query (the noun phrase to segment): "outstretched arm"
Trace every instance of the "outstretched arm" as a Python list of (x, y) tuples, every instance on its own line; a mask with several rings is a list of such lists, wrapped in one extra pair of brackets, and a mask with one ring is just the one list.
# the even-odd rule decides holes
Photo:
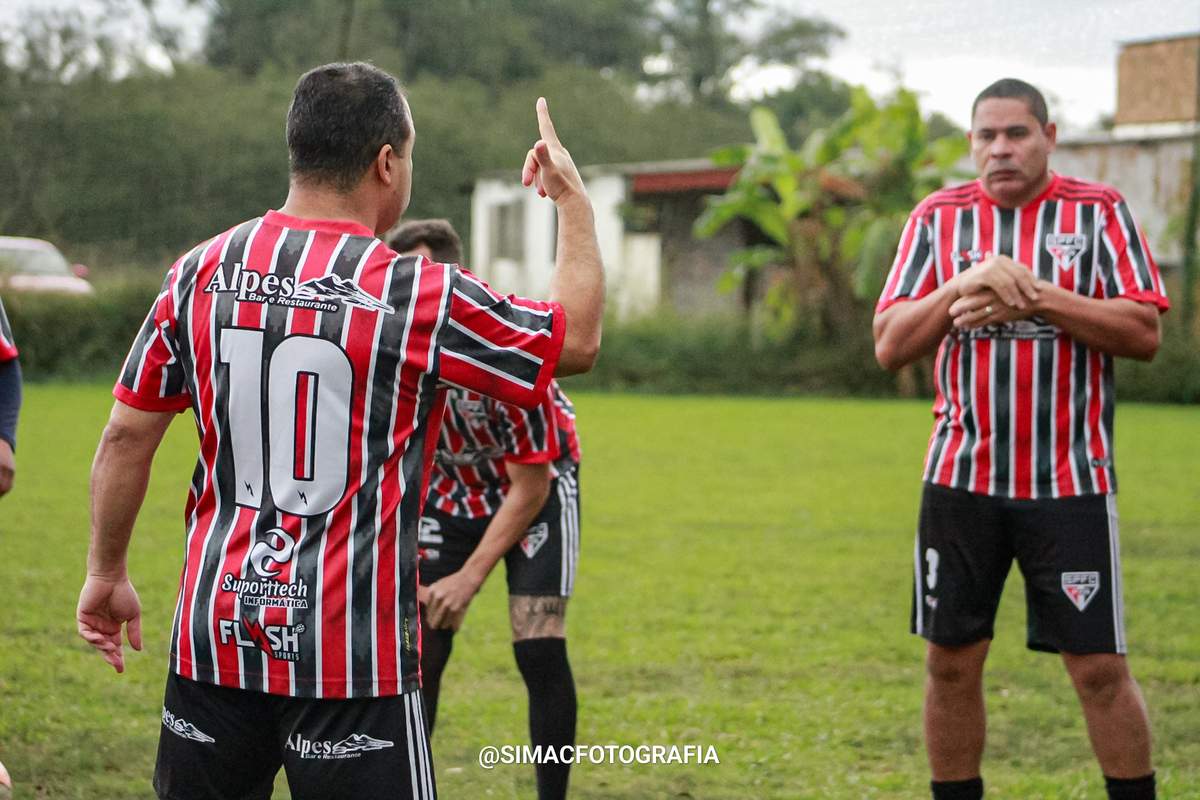
[(569, 153), (559, 140), (550, 117), (546, 100), (540, 97), (536, 105), (540, 138), (528, 152), (522, 174), (523, 185), (535, 187), (541, 196), (548, 197), (555, 203), (558, 216), (558, 231), (556, 265), (551, 284), (551, 300), (561, 305), (567, 318), (562, 351), (555, 374), (561, 376), (585, 372), (591, 370), (599, 351), (605, 298), (603, 267), (596, 235), (593, 210), (581, 177)]
[(127, 574), (127, 551), (134, 523), (146, 492), (153, 457), (175, 412), (142, 412), (118, 401), (114, 405), (109, 421), (105, 428), (94, 460), (91, 481), (91, 537), (87, 561), (87, 575), (77, 607), (77, 628), (80, 635), (101, 653), (105, 660), (119, 672), (123, 672), (124, 662), (121, 640), (121, 627), (126, 624), (129, 643), (136, 650), (141, 650), (140, 603)]

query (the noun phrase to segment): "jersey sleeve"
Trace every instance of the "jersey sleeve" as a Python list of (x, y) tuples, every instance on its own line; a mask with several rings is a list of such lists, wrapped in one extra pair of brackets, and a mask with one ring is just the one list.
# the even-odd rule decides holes
[(921, 203), (910, 215), (903, 230), (897, 252), (876, 307), (876, 314), (898, 302), (917, 300), (933, 292), (938, 286), (937, 270), (933, 268), (934, 258), (934, 246), (931, 219), (926, 203)]
[(497, 413), (501, 417), (504, 434), (505, 461), (527, 464), (548, 463), (558, 457), (553, 398), (548, 387), (543, 402), (536, 409), (528, 410), (509, 404), (497, 404)]
[(18, 357), (18, 352), (2, 301), (0, 301), (0, 363), (10, 361)]
[(182, 411), (189, 407), (191, 402), (175, 339), (176, 323), (177, 277), (182, 258), (168, 273), (162, 287), (133, 343), (113, 391), (114, 397), (127, 405), (146, 411)]
[(451, 280), (448, 318), (439, 336), (438, 367), (440, 380), (444, 383), (478, 392), (500, 401), (532, 410), (542, 403), (554, 374), (562, 348), (565, 331), (565, 315), (560, 305), (496, 293), (480, 279), (463, 269), (455, 268)]
[(1105, 208), (1105, 218), (1101, 233), (1100, 268), (1095, 295), (1104, 298), (1126, 298), (1155, 305), (1161, 313), (1167, 311), (1170, 305), (1159, 269), (1151, 253), (1145, 236), (1124, 199), (1118, 194)]

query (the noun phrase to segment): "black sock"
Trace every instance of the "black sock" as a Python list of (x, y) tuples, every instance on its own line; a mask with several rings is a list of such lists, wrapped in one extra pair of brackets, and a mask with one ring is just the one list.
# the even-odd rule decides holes
[(950, 781), (930, 781), (933, 800), (983, 800), (983, 782), (981, 776), (966, 780)]
[(1109, 800), (1153, 800), (1156, 796), (1155, 773), (1151, 771), (1148, 775), (1136, 778), (1124, 779), (1105, 776), (1106, 789)]
[[(529, 692), (529, 725), (532, 745), (552, 746), (558, 748), (575, 743), (577, 705), (574, 681), (567, 656), (565, 640), (560, 638), (538, 638), (515, 642), (513, 646), (516, 661)], [(566, 796), (570, 764), (537, 764), (538, 800), (558, 800)]]
[(421, 646), (421, 659), (422, 688), (427, 716), (429, 734), (432, 735), (436, 717), (441, 678), (451, 653), (454, 631), (450, 629), (424, 629), (422, 633)]

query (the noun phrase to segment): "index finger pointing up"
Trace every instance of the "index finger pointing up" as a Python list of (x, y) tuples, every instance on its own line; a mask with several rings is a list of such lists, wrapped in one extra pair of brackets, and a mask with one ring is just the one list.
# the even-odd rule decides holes
[(537, 113), (540, 138), (557, 143), (559, 142), (555, 129), (550, 117), (547, 102), (544, 97), (539, 97), (536, 104), (536, 109)]

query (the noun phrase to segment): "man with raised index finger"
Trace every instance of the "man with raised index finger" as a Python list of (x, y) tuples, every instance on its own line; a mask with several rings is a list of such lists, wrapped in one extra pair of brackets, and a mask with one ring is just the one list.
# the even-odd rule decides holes
[(925, 462), (923, 494), (915, 549), (912, 630), (928, 640), (924, 722), (934, 799), (982, 798), (981, 764), (985, 735), (982, 675), (1002, 586), (1015, 557), (1025, 578), (1029, 649), (1060, 653), (1080, 700), (1092, 745), (1113, 800), (1142, 800), (1155, 797), (1147, 709), (1126, 662), (1113, 452), (1114, 356), (1151, 360), (1160, 342), (1159, 315), (1169, 308), (1161, 277), (1127, 204), (1114, 188), (1053, 173), (1047, 164), (1057, 136), (1040, 91), (1024, 81), (1004, 78), (983, 90), (974, 102), (969, 140), (978, 180), (937, 191), (912, 211), (873, 323), (878, 361), (893, 370), (937, 350), (935, 422)]
[(405, 96), (393, 76), (365, 63), (318, 66), (299, 79), (288, 115), (289, 189), (285, 204), (196, 246), (173, 265), (126, 362), (92, 471), (92, 542), (77, 611), (77, 630), (120, 673), (124, 668), (122, 626), (135, 650), (141, 648), (140, 605), (126, 569), (128, 544), (155, 452), (174, 414), (191, 408), (201, 441), (185, 512), (184, 562), (170, 643), (170, 662), (154, 786), (159, 797), (186, 800), (269, 797), (281, 765), (297, 800), (434, 798), (435, 787), (418, 676), (417, 529), (445, 386), (459, 386), (527, 408), (540, 404), (554, 376), (589, 370), (598, 352), (604, 283), (589, 202), (577, 170), (555, 134), (544, 99), (536, 103), (540, 136), (525, 166), (527, 183), (555, 202), (560, 217), (557, 261), (548, 302), (498, 294), (463, 268), (395, 254), (377, 236), (394, 225), (410, 200), (415, 129)]

